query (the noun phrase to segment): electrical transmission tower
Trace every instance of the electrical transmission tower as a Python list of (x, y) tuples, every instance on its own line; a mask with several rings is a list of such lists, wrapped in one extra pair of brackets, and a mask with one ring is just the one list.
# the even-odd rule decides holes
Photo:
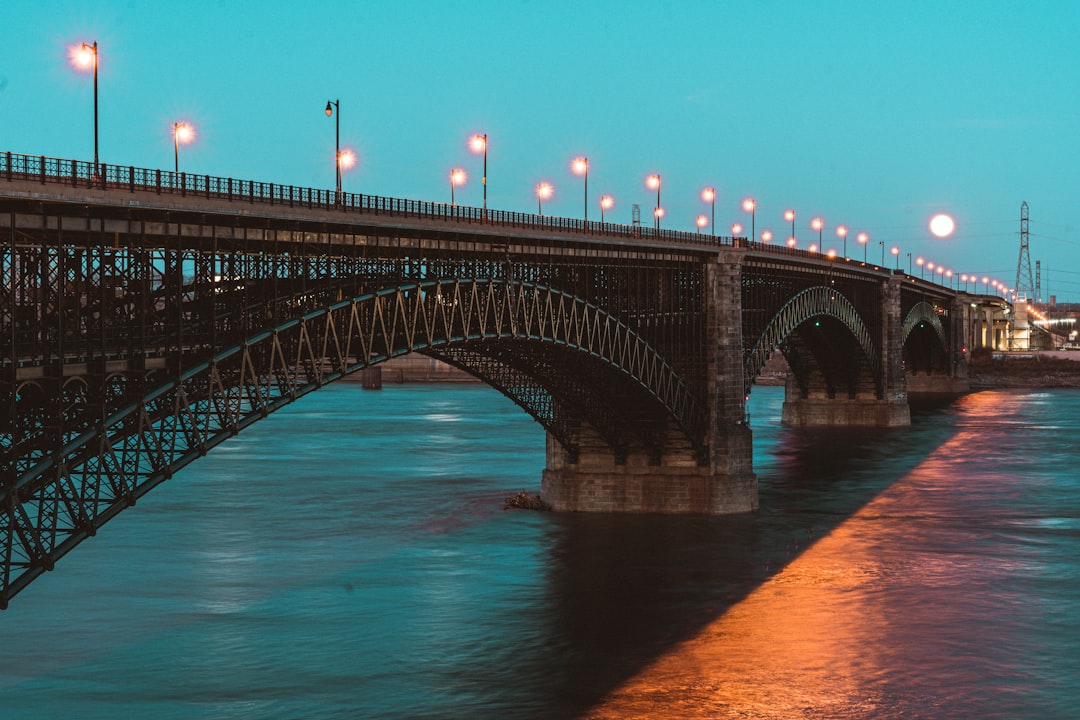
[(1020, 234), (1020, 245), (1015, 284), (1014, 286), (1017, 300), (1024, 299), (1031, 297), (1034, 301), (1035, 289), (1032, 273), (1029, 251), (1029, 226), (1028, 205), (1025, 200), (1021, 205)]

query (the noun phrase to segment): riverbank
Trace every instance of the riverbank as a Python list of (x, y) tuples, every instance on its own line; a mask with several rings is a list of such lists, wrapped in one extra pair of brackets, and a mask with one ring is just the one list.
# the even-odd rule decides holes
[(1080, 352), (1071, 351), (1041, 351), (1002, 353), (986, 351), (975, 351), (969, 362), (969, 382), (972, 390), (1011, 388), (1080, 388)]

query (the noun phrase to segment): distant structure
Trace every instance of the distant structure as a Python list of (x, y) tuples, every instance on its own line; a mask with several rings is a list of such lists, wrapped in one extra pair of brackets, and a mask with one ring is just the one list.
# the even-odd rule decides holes
[(640, 205), (636, 203), (632, 205), (632, 226), (640, 226), (641, 222), (640, 215)]
[(1036, 259), (1035, 270), (1035, 302), (1041, 305), (1043, 296), (1042, 292), (1041, 273), (1041, 261)]
[(1020, 232), (1020, 246), (1015, 283), (1014, 286), (1017, 300), (1026, 300), (1029, 296), (1034, 300), (1036, 293), (1032, 275), (1031, 263), (1029, 251), (1029, 206), (1025, 200), (1021, 205)]

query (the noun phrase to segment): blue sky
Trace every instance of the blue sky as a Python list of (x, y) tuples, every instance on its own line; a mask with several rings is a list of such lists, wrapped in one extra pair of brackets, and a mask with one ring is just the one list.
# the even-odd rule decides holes
[[(489, 207), (535, 212), (534, 186), (544, 179), (556, 187), (544, 213), (581, 217), (583, 182), (568, 169), (575, 154), (589, 156), (590, 218), (598, 217), (601, 192), (616, 197), (607, 219), (627, 223), (637, 202), (647, 223), (656, 197), (643, 183), (649, 173), (661, 174), (665, 227), (693, 230), (695, 216), (709, 210), (698, 194), (705, 185), (717, 187), (717, 229), (750, 220), (739, 204), (748, 195), (757, 199), (756, 228), (786, 239), (785, 208), (797, 211), (796, 234), (803, 248), (816, 236), (807, 224), (815, 214), (825, 218), (826, 246), (842, 247), (833, 230), (839, 224), (870, 233), (870, 257), (880, 256), (879, 240), (902, 249), (959, 271), (992, 275), (1013, 285), (1018, 254), (1020, 203), (1030, 203), (1032, 263), (1041, 259), (1044, 293), (1080, 303), (1080, 92), (1080, 2), (797, 2), (542, 2), (535, 0), (408, 2), (191, 1), (179, 3), (6, 0), (0, 49), (0, 150), (92, 159), (92, 82), (70, 67), (67, 46), (97, 40), (100, 46), (100, 141), (102, 162), (172, 168), (172, 122), (192, 121), (199, 137), (180, 151), (182, 170), (319, 187), (333, 187), (334, 121), (323, 114), (327, 99), (340, 99), (342, 144), (357, 151), (360, 163), (344, 177), (346, 191), (449, 202), (449, 170), (460, 165), (470, 174), (457, 202), (481, 204), (481, 161), (466, 144), (475, 131), (489, 134)], [(939, 210), (956, 216), (957, 232), (949, 239), (934, 239), (925, 224)], [(862, 256), (849, 238), (849, 255)]]

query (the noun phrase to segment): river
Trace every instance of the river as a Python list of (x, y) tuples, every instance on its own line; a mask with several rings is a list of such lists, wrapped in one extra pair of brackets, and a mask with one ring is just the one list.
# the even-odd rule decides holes
[(969, 395), (949, 407), (915, 412), (912, 427), (892, 430), (796, 430), (779, 426), (781, 388), (756, 387), (750, 401), (761, 512), (735, 517), (610, 516), (502, 510), (503, 499), (521, 489), (537, 493), (544, 456), (541, 428), (497, 392), (475, 385), (405, 385), (372, 392), (339, 382), (279, 411), (180, 472), (58, 563), (0, 613), (0, 717), (9, 720), (56, 718), (326, 718), (1073, 718), (1080, 706), (1080, 391), (988, 391)]

